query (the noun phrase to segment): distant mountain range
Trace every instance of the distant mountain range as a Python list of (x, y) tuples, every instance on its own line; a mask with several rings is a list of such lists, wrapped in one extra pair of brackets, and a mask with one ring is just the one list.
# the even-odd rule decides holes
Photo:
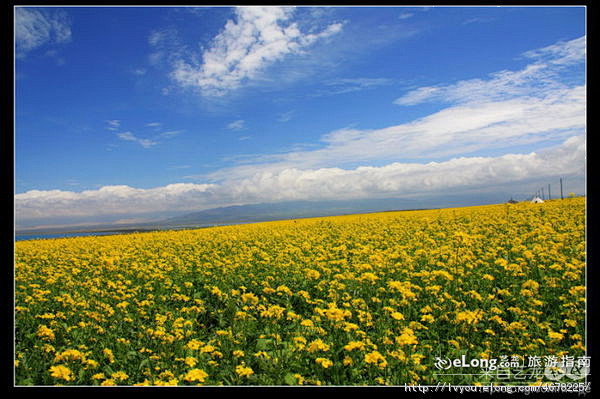
[(414, 209), (420, 207), (421, 201), (401, 199), (379, 199), (375, 200), (314, 201), (291, 201), (276, 203), (267, 203), (220, 207), (180, 215), (151, 222), (126, 224), (102, 223), (92, 223), (88, 225), (36, 228), (24, 228), (17, 230), (17, 234), (29, 234), (46, 233), (107, 231), (116, 232), (157, 230), (192, 227), (206, 227), (210, 226), (301, 218), (329, 216), (346, 214), (396, 210)]
[(326, 201), (292, 201), (277, 203), (266, 203), (215, 208), (187, 214), (167, 219), (161, 223), (166, 226), (203, 225), (242, 223), (300, 218), (330, 216), (346, 214), (373, 212), (388, 210), (400, 210), (419, 206), (419, 201), (392, 199), (374, 200)]
[(83, 226), (33, 228), (22, 228), (17, 230), (16, 234), (30, 234), (68, 232), (99, 232), (103, 231), (118, 232), (144, 231), (211, 226), (313, 217), (320, 217), (349, 214), (404, 210), (427, 209), (444, 207), (477, 205), (504, 202), (505, 198), (484, 197), (447, 196), (443, 198), (436, 197), (413, 199), (371, 199), (349, 200), (309, 201), (292, 201), (220, 207), (189, 213), (145, 223), (118, 224), (114, 223), (93, 223)]

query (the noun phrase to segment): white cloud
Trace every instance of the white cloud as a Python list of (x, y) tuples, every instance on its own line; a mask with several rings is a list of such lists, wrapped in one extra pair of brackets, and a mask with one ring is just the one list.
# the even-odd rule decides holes
[(32, 190), (15, 196), (15, 207), (18, 220), (23, 221), (57, 217), (120, 215), (133, 215), (151, 212), (197, 210), (236, 204), (292, 200), (310, 200), (395, 197), (437, 193), (444, 193), (450, 190), (484, 189), (491, 185), (525, 182), (532, 178), (547, 179), (570, 175), (583, 175), (586, 151), (584, 135), (580, 135), (565, 140), (562, 145), (536, 153), (524, 154), (508, 154), (496, 157), (459, 157), (444, 162), (412, 163), (392, 163), (381, 167), (363, 166), (352, 169), (328, 168), (308, 169), (288, 168), (274, 172), (260, 172), (248, 178), (230, 180), (217, 184), (206, 184), (180, 183), (149, 189), (138, 189), (127, 186), (106, 186), (99, 189), (76, 192), (57, 190), (44, 191)]
[(243, 120), (237, 120), (228, 124), (226, 128), (230, 130), (240, 130), (244, 129), (245, 121)]
[(280, 122), (284, 123), (289, 121), (294, 118), (295, 111), (292, 110), (292, 111), (285, 112), (280, 114), (277, 119), (278, 122)]
[(454, 103), (460, 103), (499, 100), (521, 97), (533, 97), (540, 98), (550, 95), (557, 90), (564, 89), (565, 85), (559, 78), (560, 73), (570, 66), (581, 64), (585, 61), (586, 51), (585, 46), (586, 40), (584, 36), (567, 42), (560, 42), (544, 48), (527, 52), (523, 54), (526, 58), (533, 59), (533, 63), (518, 71), (509, 71), (505, 70), (490, 74), (487, 79), (479, 79), (463, 80), (451, 85), (420, 87), (409, 92), (394, 102), (399, 105), (413, 105), (425, 102), (438, 101)]
[[(45, 191), (33, 190), (15, 196), (17, 212), (22, 219), (61, 216), (117, 215), (162, 211), (172, 206), (180, 209), (194, 209), (199, 199), (203, 198), (210, 185), (179, 183), (151, 189), (138, 189), (123, 185), (111, 186), (105, 186), (97, 190), (90, 190), (79, 192), (56, 190)], [(43, 206), (48, 207), (49, 212), (44, 211)]]
[(149, 127), (160, 127), (162, 124), (158, 122), (150, 122), (152, 123), (147, 123), (146, 126)]
[(173, 131), (169, 131), (161, 133), (160, 133), (159, 137), (164, 137), (169, 138), (174, 137), (182, 133), (184, 131), (182, 130), (171, 130)]
[(185, 47), (181, 42), (178, 33), (175, 29), (163, 29), (165, 30), (153, 31), (148, 38), (148, 42), (152, 49), (152, 51), (148, 56), (148, 63), (153, 66), (158, 66), (164, 63), (171, 63), (180, 58), (182, 53), (185, 51)]
[(542, 62), (546, 62), (552, 64), (565, 66), (582, 62), (585, 58), (586, 54), (586, 36), (581, 36), (583, 37), (568, 41), (562, 41), (543, 48), (526, 52), (523, 56), (534, 59)]
[(224, 28), (213, 40), (211, 46), (202, 53), (202, 62), (187, 62), (179, 59), (171, 76), (180, 86), (199, 88), (203, 95), (212, 96), (221, 96), (244, 85), (247, 81), (255, 79), (269, 66), (291, 54), (299, 54), (316, 41), (333, 35), (341, 31), (342, 24), (334, 23), (317, 33), (302, 33), (297, 24), (289, 21), (294, 11), (294, 7), (236, 7), (234, 20), (228, 20)]
[(316, 97), (328, 95), (334, 95), (364, 90), (382, 86), (391, 85), (392, 80), (385, 78), (341, 78), (327, 81), (323, 83), (323, 88), (312, 95)]
[(407, 19), (408, 19), (414, 16), (414, 14), (412, 13), (408, 13), (402, 13), (397, 17), (402, 20)]
[(461, 24), (465, 25), (481, 23), (486, 23), (491, 22), (495, 20), (495, 18), (485, 17), (474, 17), (476, 18), (471, 18), (467, 20), (466, 20)]
[(255, 201), (275, 201), (308, 199), (375, 198), (432, 193), (440, 193), (448, 189), (463, 189), (503, 183), (517, 182), (533, 178), (543, 178), (568, 174), (582, 174), (585, 162), (585, 140), (582, 135), (567, 139), (561, 147), (536, 154), (508, 154), (498, 157), (462, 157), (443, 162), (417, 163), (394, 163), (379, 167), (363, 166), (350, 170), (335, 168), (323, 168), (311, 170), (302, 170), (294, 168), (286, 169), (275, 172), (263, 172), (231, 184), (233, 200), (238, 202), (249, 198)]
[[(579, 39), (561, 43), (527, 54), (536, 61), (518, 71), (503, 71), (491, 74), (487, 79), (474, 79), (445, 86), (420, 88), (407, 94), (397, 103), (408, 104), (437, 100), (453, 103), (442, 110), (413, 121), (380, 129), (366, 129), (344, 128), (322, 136), (320, 148), (305, 150), (293, 149), (284, 153), (255, 156), (248, 162), (217, 171), (207, 176), (216, 182), (230, 177), (247, 178), (262, 172), (276, 173), (285, 169), (296, 169), (342, 167), (352, 167), (363, 164), (425, 159), (441, 159), (470, 154), (483, 150), (502, 150), (508, 152), (510, 147), (554, 142), (585, 133), (586, 124), (586, 85), (568, 85), (563, 81), (564, 73), (570, 75), (570, 69), (563, 69), (567, 62), (574, 65), (585, 60), (582, 44), (584, 39)], [(549, 58), (546, 54), (554, 54), (554, 58)], [(556, 64), (552, 60), (562, 60)]]
[(15, 37), (17, 53), (22, 56), (28, 52), (36, 48), (46, 44), (62, 43), (67, 42), (71, 39), (71, 32), (70, 23), (66, 14), (62, 11), (58, 11), (45, 8), (16, 7), (15, 12)]
[(126, 141), (130, 141), (135, 142), (139, 144), (143, 147), (145, 148), (149, 148), (157, 144), (157, 142), (147, 139), (140, 138), (136, 137), (133, 133), (129, 132), (126, 132), (122, 133), (118, 133), (117, 136), (120, 139)]
[(120, 120), (107, 120), (106, 122), (108, 126), (105, 128), (108, 130), (115, 131), (119, 129), (120, 125)]
[(352, 165), (363, 163), (415, 159), (447, 158), (471, 153), (479, 150), (502, 149), (517, 145), (529, 144), (560, 140), (583, 133), (585, 129), (586, 94), (584, 85), (569, 89), (558, 90), (542, 99), (517, 98), (504, 101), (492, 101), (456, 105), (411, 122), (379, 129), (367, 130), (348, 128), (338, 130), (321, 137), (322, 147), (317, 149), (293, 151), (253, 158), (254, 163), (223, 169), (208, 176), (215, 180), (222, 180), (229, 176), (248, 177), (260, 172), (272, 172), (292, 168), (300, 169)]

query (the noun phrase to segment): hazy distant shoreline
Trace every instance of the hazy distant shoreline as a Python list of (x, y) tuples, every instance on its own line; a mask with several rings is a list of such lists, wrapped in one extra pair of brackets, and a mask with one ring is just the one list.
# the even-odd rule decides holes
[(47, 239), (69, 237), (104, 235), (112, 235), (138, 233), (195, 229), (232, 225), (268, 222), (282, 220), (289, 220), (310, 218), (317, 217), (323, 217), (340, 216), (352, 214), (364, 214), (384, 212), (397, 212), (421, 210), (425, 210), (430, 208), (416, 208), (414, 209), (395, 209), (360, 212), (345, 213), (341, 212), (337, 213), (329, 213), (319, 214), (318, 212), (313, 215), (300, 215), (286, 217), (257, 215), (253, 217), (247, 217), (246, 220), (241, 220), (218, 223), (192, 224), (194, 223), (186, 224), (170, 225), (166, 224), (162, 225), (153, 224), (150, 226), (139, 225), (130, 227), (112, 228), (105, 226), (95, 228), (92, 226), (85, 228), (76, 229), (60, 228), (53, 229), (19, 230), (15, 231), (15, 241), (39, 239)]

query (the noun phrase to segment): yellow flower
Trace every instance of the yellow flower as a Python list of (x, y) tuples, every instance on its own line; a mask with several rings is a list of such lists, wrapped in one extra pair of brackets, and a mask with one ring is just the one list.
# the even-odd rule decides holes
[(243, 357), (245, 355), (244, 351), (240, 350), (234, 350), (233, 352), (233, 356), (237, 358)]
[(317, 358), (315, 361), (316, 363), (320, 365), (324, 368), (327, 368), (333, 365), (333, 362), (330, 360), (326, 358)]
[(114, 363), (115, 360), (114, 355), (111, 349), (105, 348), (104, 350), (103, 348), (103, 353), (107, 359), (108, 359), (110, 363)]
[(565, 319), (564, 321), (566, 326), (571, 327), (575, 327), (577, 326), (577, 322), (575, 320), (569, 319)]
[(254, 372), (251, 367), (246, 367), (242, 365), (238, 365), (235, 370), (239, 377), (247, 377), (253, 374), (254, 374)]
[(200, 369), (193, 369), (189, 371), (188, 371), (184, 377), (184, 381), (185, 380), (189, 382), (199, 381), (200, 382), (204, 382), (208, 375), (207, 373)]
[(194, 357), (187, 357), (184, 359), (184, 363), (190, 367), (194, 367), (197, 363), (197, 359)]
[(253, 293), (246, 293), (241, 295), (242, 300), (244, 303), (248, 303), (252, 305), (254, 305), (258, 304), (259, 300)]
[(268, 308), (268, 309), (261, 312), (261, 316), (264, 317), (279, 319), (283, 314), (285, 312), (285, 308), (282, 307), (277, 305), (273, 305)]
[(51, 376), (56, 378), (66, 380), (64, 381), (69, 381), (73, 380), (73, 378), (71, 370), (67, 367), (63, 365), (57, 365), (59, 366), (54, 366), (50, 367)]
[(379, 277), (373, 273), (369, 272), (365, 272), (367, 273), (363, 273), (359, 278), (360, 281), (368, 281), (372, 283), (379, 279)]
[(413, 330), (409, 328), (404, 328), (401, 333), (401, 335), (395, 338), (397, 344), (402, 345), (413, 345), (418, 344), (418, 341), (415, 335)]
[(384, 356), (380, 354), (377, 350), (367, 354), (365, 354), (364, 359), (365, 363), (377, 365), (378, 367), (383, 368), (387, 366), (387, 362)]
[(259, 351), (254, 354), (255, 357), (260, 358), (269, 359), (272, 357), (269, 354), (263, 351)]
[(81, 352), (77, 350), (73, 349), (69, 349), (67, 350), (66, 350), (61, 353), (55, 355), (55, 357), (54, 361), (56, 362), (63, 361), (85, 360), (85, 355)]
[(195, 339), (191, 339), (186, 345), (187, 348), (193, 350), (197, 350), (204, 345), (204, 343)]
[(352, 341), (345, 345), (344, 348), (347, 351), (351, 351), (355, 349), (361, 350), (364, 349), (365, 346), (363, 342), (361, 341)]
[(40, 325), (38, 328), (37, 332), (37, 336), (41, 337), (43, 339), (49, 340), (53, 340), (55, 339), (55, 335), (52, 329), (51, 329), (44, 325)]
[(298, 386), (299, 385), (303, 385), (304, 381), (305, 381), (304, 377), (300, 374), (294, 374), (295, 379), (296, 378)]
[(330, 347), (329, 345), (324, 343), (321, 339), (317, 339), (312, 342), (309, 345), (307, 350), (312, 353), (312, 352), (321, 351), (327, 351), (331, 348)]
[(119, 371), (112, 374), (111, 375), (112, 378), (116, 380), (123, 381), (129, 378), (129, 376), (125, 373), (121, 371)]
[(405, 319), (403, 314), (399, 312), (392, 312), (390, 315), (393, 319), (398, 320), (403, 320)]
[(464, 323), (473, 325), (474, 324), (478, 323), (479, 321), (482, 317), (482, 312), (480, 311), (462, 311), (456, 314), (455, 322), (458, 323)]
[(318, 271), (310, 269), (308, 269), (306, 273), (306, 276), (311, 279), (318, 279), (320, 278), (320, 274)]
[(321, 312), (322, 314), (330, 320), (335, 321), (342, 321), (347, 317), (351, 317), (351, 312), (347, 310), (340, 309), (334, 304), (330, 304), (329, 308)]
[(200, 350), (201, 353), (210, 353), (215, 351), (217, 349), (212, 345), (204, 345)]
[(553, 340), (559, 341), (563, 339), (563, 334), (557, 332), (549, 331), (548, 334), (549, 338)]

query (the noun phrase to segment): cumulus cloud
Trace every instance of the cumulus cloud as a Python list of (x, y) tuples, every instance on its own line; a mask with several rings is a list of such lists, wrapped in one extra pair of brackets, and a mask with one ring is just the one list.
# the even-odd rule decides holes
[(43, 191), (33, 190), (15, 196), (17, 215), (24, 220), (31, 218), (47, 218), (55, 216), (78, 216), (135, 214), (168, 210), (172, 207), (179, 209), (194, 209), (197, 203), (202, 201), (211, 185), (184, 183), (179, 183), (151, 189), (137, 189), (125, 185), (105, 186), (97, 190), (90, 190), (79, 192), (56, 190)]
[(275, 173), (265, 172), (243, 180), (232, 186), (234, 198), (239, 199), (249, 197), (256, 201), (265, 200), (333, 199), (340, 198), (373, 198), (441, 192), (448, 189), (481, 187), (486, 185), (520, 181), (525, 179), (556, 176), (563, 174), (582, 174), (585, 162), (585, 141), (582, 135), (565, 140), (562, 146), (541, 153), (519, 154), (508, 154), (498, 157), (462, 157), (443, 162), (417, 163), (394, 163), (380, 167), (363, 166), (350, 170), (335, 168), (324, 168), (312, 170), (285, 169)]
[(257, 78), (267, 67), (289, 55), (302, 53), (309, 46), (315, 42), (340, 32), (342, 28), (342, 23), (331, 24), (319, 32), (313, 33), (302, 32), (297, 23), (290, 21), (295, 9), (291, 7), (236, 7), (234, 19), (228, 20), (224, 28), (213, 40), (210, 47), (202, 52), (201, 62), (179, 60), (171, 76), (180, 86), (198, 88), (204, 96), (221, 96), (242, 86), (245, 82)]
[(438, 193), (453, 189), (472, 189), (483, 188), (491, 184), (514, 183), (531, 179), (583, 174), (585, 163), (585, 137), (581, 135), (566, 139), (561, 145), (535, 153), (523, 154), (508, 154), (496, 157), (461, 157), (442, 162), (414, 163), (392, 163), (381, 167), (363, 166), (352, 169), (330, 168), (307, 169), (289, 168), (271, 172), (260, 172), (248, 178), (228, 180), (218, 184), (206, 184), (180, 183), (149, 189), (138, 189), (127, 186), (106, 186), (99, 189), (79, 192), (56, 190), (45, 191), (33, 190), (15, 196), (15, 206), (17, 217), (20, 221), (65, 216), (118, 215), (131, 215), (174, 210), (198, 210), (227, 205), (290, 200), (310, 200), (376, 198)]
[(67, 42), (71, 39), (71, 32), (70, 23), (67, 16), (63, 11), (44, 8), (20, 7), (15, 8), (15, 38), (17, 54), (23, 56), (28, 52), (36, 48), (46, 44), (62, 43)]

